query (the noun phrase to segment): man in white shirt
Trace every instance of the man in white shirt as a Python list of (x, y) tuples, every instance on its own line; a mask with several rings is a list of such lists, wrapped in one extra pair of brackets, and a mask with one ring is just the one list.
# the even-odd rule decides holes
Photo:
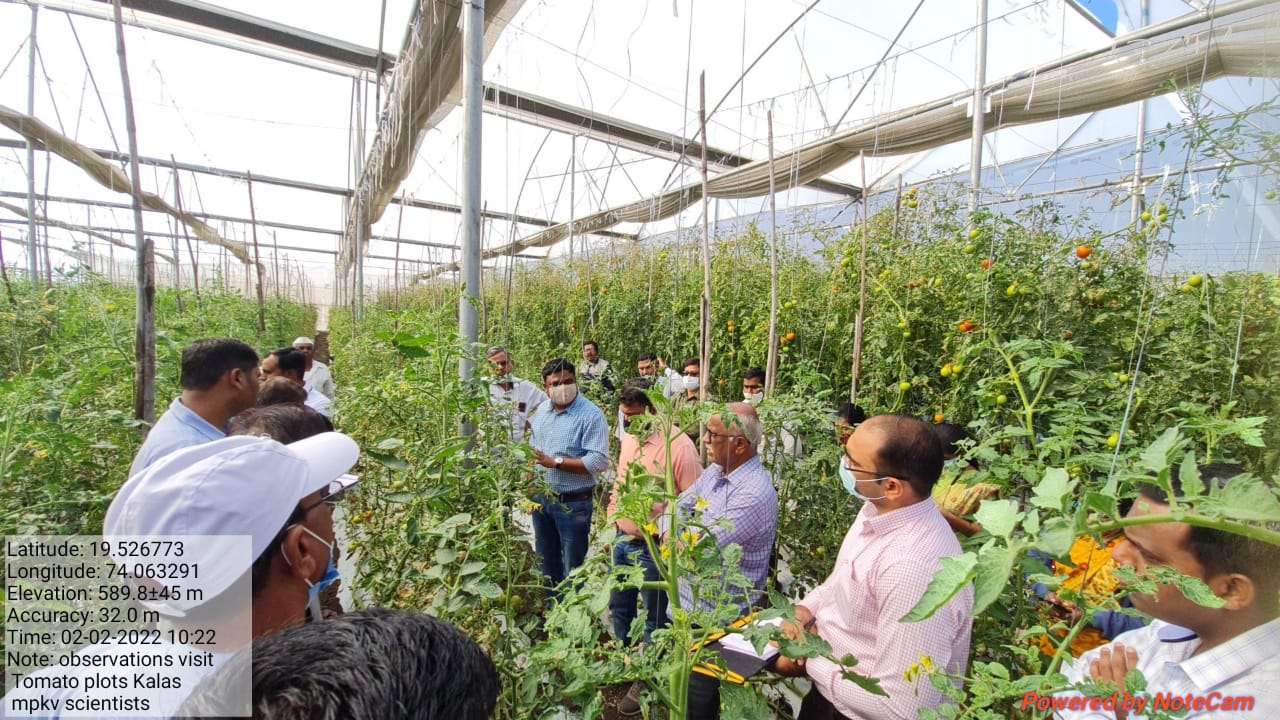
[(261, 370), (264, 381), (279, 376), (287, 378), (304, 388), (308, 394), (304, 404), (328, 417), (332, 416), (332, 401), (313, 387), (308, 387), (303, 380), (305, 372), (305, 355), (292, 348), (281, 348), (270, 353), (263, 360)]
[(582, 354), (584, 362), (580, 369), (583, 385), (599, 384), (604, 390), (610, 393), (614, 392), (617, 387), (616, 376), (608, 361), (600, 357), (598, 345), (594, 340), (588, 340), (582, 344)]
[(640, 377), (653, 378), (655, 386), (661, 389), (665, 398), (669, 399), (684, 391), (682, 376), (667, 365), (664, 360), (651, 353), (645, 353), (638, 358), (637, 369)]
[[(1155, 594), (1131, 594), (1132, 606), (1156, 619), (1148, 626), (1119, 635), (1113, 642), (1085, 653), (1063, 671), (1073, 685), (1113, 681), (1123, 688), (1111, 707), (1092, 707), (1080, 693), (1061, 694), (1050, 698), (1023, 698), (1048, 704), (1063, 720), (1131, 720), (1148, 715), (1151, 709), (1190, 711), (1182, 717), (1203, 720), (1280, 718), (1280, 572), (1280, 547), (1237, 534), (1175, 522), (1125, 527), (1125, 541), (1111, 552), (1116, 562), (1142, 573), (1149, 567), (1166, 567), (1203, 581), (1223, 605), (1215, 609), (1201, 605), (1185, 597), (1174, 584), (1161, 584)], [(1164, 489), (1144, 485), (1127, 518), (1170, 515), (1171, 509)], [(1123, 689), (1125, 676), (1135, 668), (1146, 678), (1145, 691), (1129, 696)], [(1175, 496), (1185, 496), (1177, 472), (1170, 481)], [(1257, 497), (1271, 497), (1270, 491), (1260, 486)]]
[(548, 400), (548, 396), (541, 388), (529, 381), (521, 379), (513, 375), (515, 365), (504, 347), (496, 346), (490, 348), (486, 354), (494, 380), (490, 385), (490, 402), (511, 420), (511, 441), (518, 443), (525, 439), (529, 426), (529, 417)]
[(303, 354), (306, 359), (306, 365), (303, 380), (303, 385), (309, 389), (314, 389), (331, 400), (336, 399), (336, 390), (330, 370), (326, 364), (314, 359), (314, 343), (312, 339), (307, 337), (298, 337), (293, 344), (294, 349)]

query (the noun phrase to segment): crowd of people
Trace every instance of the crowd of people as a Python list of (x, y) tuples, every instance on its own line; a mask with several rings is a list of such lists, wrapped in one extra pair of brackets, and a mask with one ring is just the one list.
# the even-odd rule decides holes
[[(332, 428), (334, 380), (307, 337), (265, 355), (231, 338), (199, 341), (183, 352), (179, 395), (151, 429), (105, 518), (103, 538), (145, 535), (249, 536), (249, 554), (206, 550), (199, 601), (152, 603), (167, 627), (222, 629), (208, 666), (183, 668), (181, 687), (156, 692), (157, 717), (249, 713), (260, 718), (482, 718), (491, 716), (501, 687), (497, 673), (482, 649), (454, 627), (417, 613), (372, 610), (347, 614), (327, 605), (339, 576), (335, 506), (359, 480), (349, 474), (360, 456), (356, 442)], [(624, 382), (591, 340), (582, 346), (582, 364), (556, 357), (541, 368), (539, 383), (519, 378), (507, 348), (489, 348), (490, 402), (515, 443), (529, 443), (540, 490), (533, 498), (532, 537), (550, 604), (558, 601), (566, 579), (587, 558), (598, 490), (605, 491), (610, 553), (619, 576), (635, 577), (637, 566), (648, 586), (622, 581), (609, 600), (611, 626), (619, 642), (637, 652), (671, 621), (674, 610), (732, 605), (741, 617), (759, 608), (775, 564), (780, 511), (775, 483), (759, 454), (765, 433), (757, 407), (764, 399), (766, 375), (757, 368), (743, 374), (741, 400), (713, 407), (694, 438), (658, 411), (659, 395), (677, 407), (699, 402), (700, 360), (688, 358), (678, 372), (652, 353), (637, 358), (636, 377)], [(913, 718), (948, 702), (940, 687), (911, 669), (923, 662), (955, 679), (966, 675), (975, 597), (967, 586), (921, 622), (903, 622), (946, 559), (961, 554), (961, 540), (984, 532), (962, 509), (934, 501), (940, 477), (964, 483), (964, 430), (899, 415), (871, 415), (848, 403), (833, 413), (840, 484), (860, 503), (827, 579), (798, 599), (780, 634), (795, 641), (813, 633), (832, 647), (828, 657), (775, 657), (767, 671), (810, 680), (798, 719)], [(1120, 623), (1064, 669), (1071, 682), (1120, 682), (1135, 668), (1144, 671), (1147, 693), (1251, 695), (1259, 718), (1280, 714), (1280, 693), (1264, 679), (1280, 677), (1280, 611), (1275, 548), (1256, 539), (1178, 522), (1136, 525), (1107, 540), (1108, 561), (1130, 567), (1167, 566), (1203, 582), (1222, 603), (1217, 607), (1196, 604), (1171, 584), (1150, 595), (1132, 594), (1132, 606), (1156, 620)], [(663, 576), (655, 550), (672, 543), (709, 543), (730, 564), (721, 578), (681, 577), (674, 595), (653, 588)], [(688, 718), (719, 718), (721, 679), (694, 672), (688, 685)], [(655, 502), (640, 515), (620, 511), (634, 484), (671, 482), (675, 507)], [(1140, 517), (1172, 513), (1166, 490), (1146, 486), (1127, 514)], [(617, 394), (619, 452), (613, 459), (609, 418), (589, 395)], [(642, 712), (647, 685), (636, 681), (617, 704), (622, 715)], [(1125, 710), (1062, 710), (1060, 717), (1126, 720)], [(856, 673), (878, 681), (882, 695), (846, 678), (848, 656), (858, 659)], [(121, 647), (102, 643), (78, 651), (87, 656), (109, 656)], [(700, 531), (674, 538), (672, 521)], [(229, 690), (251, 686), (247, 700)], [(1207, 480), (1228, 485), (1230, 472)]]

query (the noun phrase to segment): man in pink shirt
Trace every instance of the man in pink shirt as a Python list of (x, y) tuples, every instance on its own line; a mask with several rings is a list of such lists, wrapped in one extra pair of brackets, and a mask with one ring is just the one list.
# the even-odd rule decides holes
[(937, 709), (945, 699), (924, 676), (915, 684), (904, 679), (904, 673), (926, 655), (941, 672), (962, 676), (967, 666), (971, 633), (973, 590), (969, 585), (929, 619), (918, 622), (899, 622), (919, 601), (944, 556), (960, 555), (961, 548), (930, 495), (943, 463), (940, 444), (925, 422), (905, 416), (881, 415), (861, 423), (847, 441), (839, 475), (848, 492), (865, 501), (841, 547), (832, 575), (797, 604), (796, 621), (783, 627), (790, 636), (798, 639), (805, 630), (818, 634), (832, 646), (832, 657), (851, 655), (859, 661), (855, 672), (877, 679), (888, 697), (874, 695), (843, 679), (841, 666), (828, 658), (778, 659), (776, 671), (786, 675), (809, 675), (814, 685), (804, 700), (797, 720), (839, 720), (843, 718), (917, 718), (921, 708)]
[[(630, 477), (663, 485), (670, 465), (677, 495), (689, 488), (703, 472), (696, 446), (681, 429), (673, 426), (665, 433), (651, 401), (640, 387), (626, 387), (618, 398), (624, 426), (629, 426), (635, 417), (646, 416), (655, 422), (640, 435), (624, 431), (617, 466), (617, 473), (607, 510), (607, 518), (619, 532), (613, 546), (614, 564), (620, 568), (637, 565), (643, 567), (646, 581), (659, 581), (661, 577), (645, 542), (646, 531), (634, 520), (617, 516), (620, 487)], [(637, 615), (637, 595), (642, 598), (646, 613), (644, 639), (648, 643), (653, 632), (666, 622), (667, 597), (664, 591), (628, 589), (614, 591), (610, 598), (610, 609), (615, 635), (626, 644), (632, 644), (630, 629)], [(619, 710), (628, 715), (640, 712), (639, 697), (645, 683), (637, 682), (619, 704)], [(671, 462), (668, 463), (666, 439), (669, 433), (671, 446)]]

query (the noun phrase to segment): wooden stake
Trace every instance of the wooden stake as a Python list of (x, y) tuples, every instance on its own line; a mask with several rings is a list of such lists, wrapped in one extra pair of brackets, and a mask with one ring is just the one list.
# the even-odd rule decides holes
[(398, 216), (396, 230), (396, 236), (394, 273), (393, 306), (395, 311), (398, 312), (400, 308), (399, 298), (400, 274), (401, 235), (404, 205), (404, 196), (402, 195), (398, 211)]
[(280, 270), (278, 257), (279, 253), (279, 249), (275, 230), (271, 230), (271, 234), (273, 245), (273, 279), (275, 298), (280, 299)]
[(154, 306), (155, 286), (154, 248), (151, 240), (144, 232), (136, 127), (127, 62), (120, 0), (112, 0), (117, 50), (126, 116), (126, 127), (129, 149), (134, 221), (136, 238), (136, 291), (137, 301), (135, 335), (135, 352), (136, 358), (134, 404), (135, 418), (152, 424), (155, 419), (155, 310)]
[(770, 319), (766, 371), (766, 394), (772, 394), (776, 386), (776, 379), (778, 364), (778, 322), (779, 300), (777, 257), (775, 156), (774, 152), (773, 137), (772, 112), (768, 110), (767, 115), (770, 217), (771, 224), (769, 233), (771, 294), (770, 299)]
[(252, 178), (251, 173), (247, 171), (246, 175), (250, 212), (251, 228), (254, 250), (254, 263), (256, 270), (256, 290), (258, 305), (258, 326), (259, 342), (265, 331), (265, 308), (263, 286), (263, 266), (261, 261), (256, 224), (256, 216), (252, 188)]
[(896, 194), (895, 195), (895, 211), (891, 237), (896, 240), (899, 236), (899, 224), (901, 215), (902, 203), (903, 176), (900, 174), (898, 177)]
[(699, 119), (701, 140), (702, 234), (702, 254), (704, 281), (703, 293), (701, 305), (701, 337), (699, 398), (700, 402), (706, 402), (708, 395), (708, 386), (711, 380), (711, 313), (712, 289), (710, 255), (709, 206), (708, 194), (709, 190), (707, 151), (708, 141), (706, 130), (705, 70), (700, 75)]
[(866, 183), (865, 155), (860, 152), (860, 162), (862, 170), (862, 201), (863, 209), (860, 260), (859, 304), (855, 322), (855, 330), (850, 397), (850, 402), (856, 405), (858, 400), (858, 384), (861, 366), (866, 299), (867, 265), (867, 249), (869, 226), (868, 220), (869, 212), (869, 204)]

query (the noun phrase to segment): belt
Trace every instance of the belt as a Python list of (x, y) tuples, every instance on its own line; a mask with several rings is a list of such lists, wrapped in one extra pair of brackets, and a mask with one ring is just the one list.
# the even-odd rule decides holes
[(577, 502), (585, 500), (590, 500), (594, 498), (594, 486), (584, 489), (563, 493), (551, 493), (551, 496), (560, 503)]

